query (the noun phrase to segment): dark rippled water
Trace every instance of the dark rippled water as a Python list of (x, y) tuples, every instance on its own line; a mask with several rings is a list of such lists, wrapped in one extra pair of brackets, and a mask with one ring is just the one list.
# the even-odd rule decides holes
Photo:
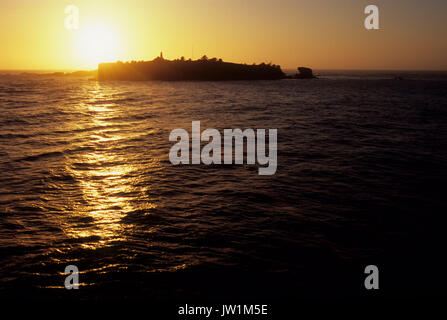
[[(175, 282), (168, 285), (152, 282), (151, 274), (217, 274), (228, 271), (283, 275), (291, 293), (303, 283), (303, 288), (319, 287), (319, 292), (338, 291), (323, 281), (345, 275), (355, 285), (362, 286), (364, 264), (377, 264), (397, 276), (400, 268), (425, 267), (429, 280), (418, 285), (430, 291), (437, 283), (429, 277), (442, 269), (445, 244), (443, 240), (447, 174), (447, 88), (445, 79), (409, 80), (402, 81), (336, 77), (312, 81), (208, 82), (99, 82), (83, 80), (14, 76), (0, 78), (0, 281), (2, 294), (30, 292), (41, 294), (65, 292), (62, 273), (67, 264), (76, 264), (81, 271), (82, 291), (93, 290), (95, 295), (120, 295), (118, 288), (129, 287), (129, 291), (150, 294), (161, 292), (168, 295), (201, 294), (200, 288), (193, 292)], [(177, 128), (191, 129), (191, 121), (200, 120), (203, 128), (278, 128), (278, 168), (275, 176), (258, 176), (257, 165), (207, 166), (203, 165), (173, 166), (168, 160), (170, 130)], [(412, 286), (403, 279), (394, 279), (397, 290)]]

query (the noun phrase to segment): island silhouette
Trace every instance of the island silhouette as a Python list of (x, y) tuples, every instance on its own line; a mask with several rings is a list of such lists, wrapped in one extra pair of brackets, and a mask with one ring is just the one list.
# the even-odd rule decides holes
[(209, 59), (206, 55), (197, 60), (186, 59), (182, 56), (180, 59), (170, 60), (164, 59), (162, 52), (160, 55), (151, 61), (139, 61), (107, 63), (100, 63), (98, 66), (98, 81), (117, 80), (129, 80), (134, 81), (157, 80), (180, 81), (196, 80), (197, 81), (218, 81), (241, 80), (274, 80), (290, 78), (304, 79), (305, 78), (314, 78), (312, 70), (308, 68), (298, 68), (300, 73), (292, 77), (285, 74), (279, 65), (268, 63), (254, 64), (250, 65), (237, 63), (225, 62), (221, 59), (213, 58)]

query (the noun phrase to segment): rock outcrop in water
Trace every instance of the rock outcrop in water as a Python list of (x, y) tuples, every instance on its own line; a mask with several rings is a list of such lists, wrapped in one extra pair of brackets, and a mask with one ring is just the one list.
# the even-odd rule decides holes
[(300, 72), (295, 75), (295, 79), (311, 79), (316, 78), (313, 73), (313, 70), (309, 68), (305, 67), (301, 67), (297, 68), (298, 72)]
[(273, 80), (286, 78), (286, 76), (279, 66), (265, 63), (249, 65), (225, 62), (220, 59), (209, 59), (205, 56), (198, 60), (185, 60), (184, 58), (173, 60), (167, 60), (162, 55), (151, 61), (134, 61), (130, 62), (102, 63), (98, 65), (98, 80), (102, 81), (107, 80), (206, 80), (210, 81), (231, 80)]

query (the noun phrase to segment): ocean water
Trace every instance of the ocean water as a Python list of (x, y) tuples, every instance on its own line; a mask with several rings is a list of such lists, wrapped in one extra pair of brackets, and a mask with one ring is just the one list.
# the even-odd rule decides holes
[[(252, 294), (250, 287), (260, 296), (271, 296), (315, 293), (362, 292), (364, 265), (375, 264), (384, 270), (385, 290), (403, 292), (409, 288), (428, 293), (441, 287), (438, 277), (444, 269), (447, 159), (447, 80), (446, 76), (404, 78), (400, 81), (381, 76), (333, 74), (311, 81), (290, 80), (247, 82), (98, 82), (80, 78), (53, 78), (14, 75), (0, 76), (0, 292), (4, 295), (64, 295), (64, 267), (72, 263), (80, 268), (81, 289), (76, 293), (96, 296), (149, 295), (160, 297), (202, 296), (204, 292), (236, 291), (241, 296)], [(177, 127), (191, 131), (191, 122), (199, 120), (202, 128), (215, 128), (222, 132), (226, 128), (274, 128), (278, 130), (278, 169), (274, 176), (258, 176), (258, 165), (172, 165), (169, 161), (169, 132)], [(239, 281), (249, 274), (254, 275), (248, 288)], [(206, 282), (214, 278), (220, 289)]]

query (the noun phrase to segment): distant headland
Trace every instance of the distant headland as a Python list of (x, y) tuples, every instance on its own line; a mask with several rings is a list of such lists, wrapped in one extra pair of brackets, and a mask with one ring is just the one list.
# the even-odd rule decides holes
[(311, 68), (299, 68), (300, 73), (295, 76), (287, 76), (281, 69), (280, 65), (262, 63), (250, 65), (237, 63), (225, 62), (221, 59), (214, 58), (210, 59), (205, 56), (197, 60), (187, 60), (183, 57), (179, 59), (171, 60), (164, 59), (162, 52), (160, 56), (151, 61), (139, 61), (107, 63), (100, 63), (98, 66), (98, 81), (117, 80), (141, 80), (139, 81), (150, 80), (186, 81), (190, 80), (203, 81), (250, 80), (274, 80), (290, 78), (295, 78), (299, 79), (308, 78), (314, 78)]

